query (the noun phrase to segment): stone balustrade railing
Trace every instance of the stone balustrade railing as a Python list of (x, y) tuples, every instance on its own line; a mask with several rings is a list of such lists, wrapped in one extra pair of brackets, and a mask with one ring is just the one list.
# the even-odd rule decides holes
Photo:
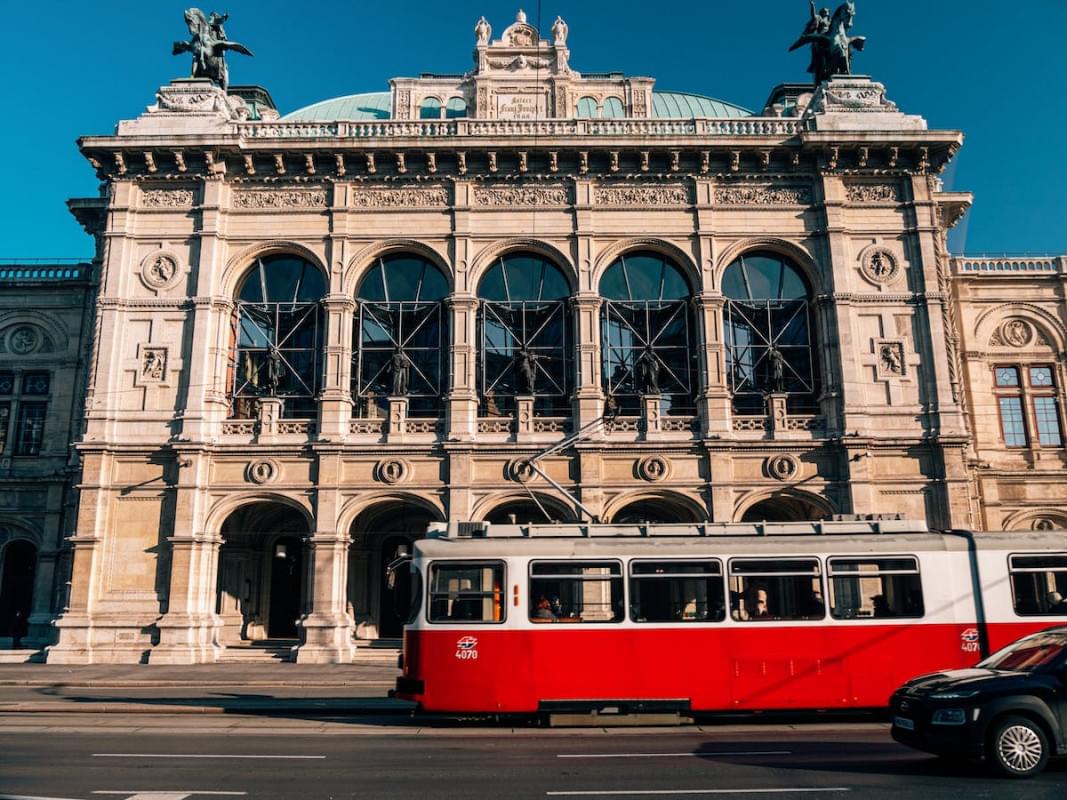
[(1037, 256), (1033, 257), (957, 257), (953, 259), (955, 274), (963, 276), (981, 274), (990, 274), (999, 276), (1010, 275), (1032, 275), (1067, 274), (1067, 256), (1060, 257), (1048, 256)]
[(247, 139), (313, 139), (320, 138), (353, 139), (402, 138), (430, 139), (523, 136), (554, 137), (590, 136), (595, 137), (631, 136), (642, 137), (713, 136), (792, 136), (801, 130), (801, 121), (794, 118), (750, 118), (673, 120), (669, 119), (570, 119), (548, 120), (479, 120), (473, 119), (408, 121), (404, 120), (313, 122), (245, 122), (236, 124), (237, 134)]

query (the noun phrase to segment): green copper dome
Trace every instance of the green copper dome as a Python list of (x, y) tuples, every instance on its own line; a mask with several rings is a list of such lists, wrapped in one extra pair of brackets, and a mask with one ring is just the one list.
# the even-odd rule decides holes
[[(281, 118), (285, 121), (299, 122), (358, 121), (386, 120), (390, 118), (390, 92), (373, 92), (345, 96), (322, 101), (294, 111)], [(653, 91), (653, 117), (662, 119), (733, 118), (752, 116), (752, 112), (739, 106), (702, 95), (681, 92)]]

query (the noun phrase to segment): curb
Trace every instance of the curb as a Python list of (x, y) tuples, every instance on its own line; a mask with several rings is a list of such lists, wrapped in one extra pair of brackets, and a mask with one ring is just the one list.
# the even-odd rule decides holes
[(181, 680), (87, 680), (75, 678), (69, 681), (57, 680), (0, 680), (0, 687), (61, 688), (181, 688), (200, 689), (241, 687), (252, 688), (342, 688), (395, 686), (395, 679), (383, 680), (364, 679), (316, 681), (300, 680), (288, 680), (284, 681), (272, 680), (260, 681), (250, 680), (197, 681)]
[(157, 715), (180, 714), (206, 714), (210, 715), (233, 714), (258, 714), (267, 715), (296, 713), (322, 716), (381, 715), (406, 715), (414, 710), (414, 704), (401, 706), (384, 705), (380, 706), (323, 704), (292, 704), (278, 703), (251, 705), (246, 704), (219, 706), (137, 703), (88, 703), (80, 705), (63, 702), (31, 701), (30, 702), (0, 703), (0, 714), (152, 714)]

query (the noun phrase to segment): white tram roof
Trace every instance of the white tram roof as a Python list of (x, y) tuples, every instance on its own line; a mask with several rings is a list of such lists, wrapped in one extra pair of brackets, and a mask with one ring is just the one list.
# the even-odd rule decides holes
[(1030, 552), (1067, 551), (1067, 531), (978, 532), (931, 532), (923, 522), (900, 520), (787, 523), (705, 523), (686, 525), (603, 525), (567, 523), (519, 525), (450, 523), (432, 527), (428, 538), (415, 543), (424, 558), (499, 558), (511, 556), (533, 556), (563, 558), (644, 557), (671, 558), (715, 554), (736, 555), (889, 554), (897, 552), (968, 551), (972, 537), (977, 550)]

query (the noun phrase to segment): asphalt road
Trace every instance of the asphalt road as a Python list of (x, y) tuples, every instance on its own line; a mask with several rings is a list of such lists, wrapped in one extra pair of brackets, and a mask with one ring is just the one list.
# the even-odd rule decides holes
[(884, 725), (738, 725), (660, 730), (529, 730), (477, 725), (418, 727), (369, 719), (291, 720), (238, 718), (212, 719), (157, 715), (145, 718), (69, 714), (49, 720), (0, 718), (0, 797), (94, 800), (110, 797), (143, 800), (175, 800), (218, 797), (277, 798), (505, 798), (509, 800), (560, 798), (792, 798), (873, 800), (877, 798), (1058, 799), (1067, 798), (1067, 764), (1056, 764), (1039, 778), (1024, 782), (993, 779), (974, 766), (954, 767), (891, 743)]

